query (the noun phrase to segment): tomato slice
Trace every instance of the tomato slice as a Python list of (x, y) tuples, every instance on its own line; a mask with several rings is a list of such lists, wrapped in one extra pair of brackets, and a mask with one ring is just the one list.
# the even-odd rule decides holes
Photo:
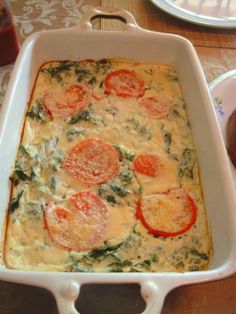
[(73, 84), (66, 88), (60, 87), (52, 88), (46, 92), (43, 98), (43, 104), (49, 114), (56, 118), (67, 118), (77, 113), (89, 105), (88, 98), (89, 93), (87, 88), (81, 84)]
[(105, 92), (108, 94), (114, 94), (118, 96), (129, 97), (140, 97), (144, 95), (145, 90), (144, 85), (144, 81), (140, 79), (134, 71), (132, 71), (124, 69), (120, 69), (109, 73), (106, 77), (104, 81)]
[(161, 100), (154, 96), (150, 96), (152, 97), (146, 97), (141, 99), (140, 104), (140, 105), (144, 107), (149, 115), (156, 118), (162, 118), (168, 115), (173, 106), (173, 102), (169, 100)]
[(170, 189), (167, 193), (145, 196), (138, 201), (137, 208), (136, 216), (142, 223), (149, 233), (160, 236), (167, 237), (171, 237), (179, 235), (184, 233), (192, 227), (196, 220), (197, 208), (193, 199), (185, 190), (181, 189)]
[(71, 198), (70, 202), (72, 205), (72, 211), (62, 208), (58, 208), (52, 201), (45, 207), (45, 224), (49, 234), (54, 243), (64, 248), (83, 251), (92, 249), (96, 247), (101, 239), (104, 235), (107, 229), (109, 216), (107, 208), (99, 197), (90, 191), (76, 192)]
[(158, 171), (160, 166), (160, 161), (158, 157), (154, 155), (148, 154), (141, 154), (136, 157), (133, 162), (133, 169), (137, 172), (146, 175), (146, 176), (155, 177), (158, 175)]
[(98, 139), (93, 138), (89, 138), (84, 140), (68, 151), (67, 155), (63, 162), (63, 169), (72, 176), (76, 178), (85, 183), (93, 184), (97, 184), (106, 182), (119, 172), (119, 161), (118, 154), (114, 147), (111, 144)]

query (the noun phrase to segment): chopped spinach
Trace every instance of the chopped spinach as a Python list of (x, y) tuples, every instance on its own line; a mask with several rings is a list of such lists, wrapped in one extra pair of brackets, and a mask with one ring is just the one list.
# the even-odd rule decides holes
[(121, 186), (115, 183), (111, 183), (110, 186), (113, 192), (115, 192), (118, 196), (123, 197), (124, 197), (130, 193), (128, 190)]
[(58, 171), (60, 168), (64, 155), (63, 151), (57, 148), (58, 139), (57, 135), (52, 137), (44, 138), (38, 143), (34, 145), (21, 145), (18, 153), (14, 171), (15, 177), (22, 181), (33, 181), (40, 184), (39, 180), (41, 173), (49, 170)]
[(42, 159), (47, 159), (54, 155), (60, 155), (59, 152), (60, 151), (56, 149), (56, 146), (59, 140), (60, 139), (56, 136), (52, 136), (52, 137), (45, 138), (44, 137), (40, 143), (39, 147), (38, 147), (40, 155)]
[(108, 195), (106, 198), (106, 199), (109, 203), (116, 204), (117, 202), (114, 196), (115, 195)]
[(149, 69), (145, 69), (144, 72), (151, 76), (153, 75), (153, 69), (151, 68)]
[(176, 268), (181, 270), (182, 269), (186, 266), (190, 271), (194, 271), (199, 270), (204, 266), (202, 265), (207, 264), (207, 263), (209, 259), (208, 255), (205, 253), (200, 252), (194, 247), (190, 248), (184, 246), (177, 251), (173, 252), (173, 254), (171, 258), (172, 259), (172, 263)]
[(96, 75), (99, 73), (104, 74), (107, 72), (111, 65), (109, 60), (103, 59), (102, 60), (96, 61), (92, 61), (88, 63), (79, 62), (75, 64), (75, 68), (74, 72), (77, 77), (77, 81), (79, 82), (83, 82), (84, 81), (91, 85), (93, 85), (97, 83)]
[(209, 258), (207, 254), (198, 252), (196, 249), (191, 249), (190, 252), (192, 255), (198, 257), (203, 260), (208, 261)]
[(66, 60), (64, 61), (60, 61), (58, 65), (56, 66), (52, 66), (51, 64), (48, 68), (44, 68), (40, 71), (43, 73), (45, 73), (49, 75), (52, 79), (56, 79), (59, 82), (63, 81), (62, 74), (71, 70), (71, 69), (74, 65), (74, 63)]
[(29, 169), (28, 171), (23, 169), (21, 163), (18, 161), (16, 161), (15, 169), (14, 173), (19, 180), (24, 181), (31, 181), (31, 180), (35, 181), (37, 177), (37, 176), (33, 167), (29, 167)]
[(104, 192), (105, 194), (109, 189), (109, 185), (107, 184), (101, 184), (99, 187), (98, 191), (100, 196), (103, 197), (104, 196)]
[(119, 155), (119, 159), (121, 162), (124, 158), (125, 159), (129, 161), (133, 161), (133, 160), (135, 156), (135, 155), (131, 153), (128, 149), (123, 146), (116, 144), (114, 144), (113, 147), (118, 151)]
[(34, 171), (34, 169), (32, 169), (30, 175), (28, 175), (21, 169), (17, 169), (16, 168), (15, 173), (20, 180), (25, 181), (29, 181), (33, 180), (34, 181), (37, 177), (37, 176)]
[(111, 66), (111, 62), (109, 60), (105, 59), (101, 59), (101, 60), (91, 62), (90, 65), (90, 69), (93, 74), (103, 74), (103, 75), (107, 73), (107, 72), (110, 68)]
[(113, 117), (117, 114), (118, 110), (117, 107), (113, 106), (107, 108), (104, 110), (113, 116)]
[(35, 157), (36, 154), (37, 156), (38, 151), (36, 147), (34, 145), (26, 144), (21, 144), (19, 150), (19, 152), (20, 156), (24, 157), (28, 156), (27, 157), (31, 158), (31, 159)]
[(122, 179), (122, 180), (126, 185), (131, 183), (134, 177), (133, 171), (132, 171), (129, 169), (124, 169), (119, 175)]
[(109, 268), (111, 272), (123, 272), (125, 267), (129, 267), (132, 266), (132, 262), (127, 260), (122, 260), (118, 259), (113, 262), (109, 264), (108, 265)]
[(184, 261), (181, 261), (177, 263), (176, 262), (175, 266), (177, 269), (181, 269), (185, 266), (183, 262)]
[(25, 205), (25, 210), (28, 216), (29, 216), (33, 219), (37, 220), (41, 219), (44, 213), (43, 208), (44, 210), (45, 204), (42, 200), (31, 200), (26, 204)]
[(92, 76), (91, 75), (90, 71), (86, 69), (84, 69), (79, 66), (78, 65), (75, 69), (75, 73), (77, 77), (77, 81), (81, 83), (84, 80), (88, 77)]
[(171, 112), (172, 112), (172, 114), (176, 117), (180, 117), (180, 115), (179, 111), (175, 108), (173, 108)]
[(108, 184), (104, 184), (100, 185), (100, 186), (98, 190), (98, 194), (99, 192), (100, 197), (106, 200), (110, 203), (112, 204), (116, 204), (117, 202), (117, 201), (114, 195), (112, 194), (111, 193), (110, 188)]
[(151, 261), (147, 259), (139, 263), (137, 263), (132, 267), (133, 271), (143, 271), (143, 269), (148, 270), (146, 271), (150, 271), (151, 265)]
[(167, 78), (168, 76), (169, 80), (174, 81), (178, 81), (178, 79), (176, 71), (172, 69), (168, 69), (166, 75), (167, 73)]
[[(139, 133), (139, 134), (143, 136), (148, 140), (152, 138), (152, 134), (149, 129), (148, 129), (146, 125), (141, 124), (139, 120), (137, 118), (133, 118), (126, 121), (131, 125), (132, 129)], [(128, 129), (130, 128), (129, 126)]]
[(52, 176), (50, 180), (50, 188), (53, 190), (55, 190), (58, 183), (56, 178), (53, 176)]
[(151, 133), (150, 135), (149, 131), (145, 125), (141, 125), (138, 130), (141, 135), (148, 135), (148, 138), (146, 139), (151, 139)]
[(172, 136), (170, 132), (165, 132), (164, 135), (164, 141), (167, 146), (170, 146), (172, 142)]
[(118, 249), (122, 244), (122, 242), (117, 245), (111, 246), (106, 246), (101, 248), (95, 249), (89, 252), (88, 257), (95, 260), (100, 259), (100, 260), (105, 258), (107, 256), (111, 254)]
[(26, 145), (21, 144), (19, 148), (19, 153), (26, 154), (28, 154), (28, 151), (26, 147), (24, 146)]
[(73, 128), (69, 128), (66, 133), (66, 138), (67, 136), (68, 141), (72, 141), (78, 136), (76, 135), (83, 134), (85, 133), (85, 130), (82, 126), (81, 128), (71, 127)]
[(92, 265), (85, 265), (87, 266), (85, 270), (83, 265), (80, 265), (79, 261), (73, 261), (75, 262), (71, 262), (69, 270), (71, 272), (92, 272)]
[(105, 59), (102, 59), (98, 61), (95, 64), (95, 72), (98, 73), (104, 74), (109, 70), (111, 66), (111, 62), (109, 60)]
[(96, 77), (92, 77), (88, 82), (88, 84), (92, 85), (96, 84), (97, 80)]
[(80, 121), (90, 121), (94, 122), (95, 120), (94, 112), (91, 108), (87, 108), (89, 109), (86, 109), (71, 117), (69, 121), (67, 122), (70, 124), (74, 124)]
[(19, 179), (23, 181), (30, 180), (30, 178), (24, 171), (20, 169), (16, 169), (15, 172), (15, 173)]
[(42, 100), (40, 99), (36, 99), (35, 103), (27, 113), (27, 117), (32, 118), (30, 119), (36, 120), (40, 122), (44, 122), (44, 123), (52, 119), (48, 114), (45, 109), (42, 103)]
[(8, 210), (11, 215), (17, 208), (18, 208), (20, 204), (20, 200), (24, 192), (24, 190), (21, 190), (17, 195), (16, 197), (12, 198), (12, 199), (9, 205)]
[(78, 257), (74, 256), (73, 252), (71, 250), (69, 253), (69, 263), (68, 268), (69, 266), (69, 271), (74, 272), (92, 272), (92, 265), (88, 260), (86, 257)]
[(193, 179), (194, 175), (193, 171), (195, 164), (194, 152), (192, 149), (186, 148), (185, 148), (182, 154), (182, 160), (179, 167), (178, 174), (181, 179), (184, 176), (189, 177), (187, 178)]
[(51, 163), (49, 163), (52, 168), (53, 171), (59, 171), (61, 167), (61, 163), (63, 159), (62, 156), (59, 155), (57, 156), (53, 159), (49, 162)]

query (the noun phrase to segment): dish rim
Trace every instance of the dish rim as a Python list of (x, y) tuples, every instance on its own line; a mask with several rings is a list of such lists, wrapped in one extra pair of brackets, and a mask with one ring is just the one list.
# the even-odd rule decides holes
[[(0, 269), (0, 279), (8, 281), (30, 284), (42, 287), (52, 291), (56, 298), (60, 313), (68, 312), (77, 313), (74, 307), (74, 301), (77, 299), (81, 285), (92, 283), (139, 283), (141, 287), (141, 292), (147, 304), (147, 309), (142, 313), (156, 313), (160, 312), (165, 297), (170, 290), (181, 285), (197, 283), (224, 278), (236, 271), (236, 266), (233, 260), (236, 256), (236, 249), (234, 249), (226, 262), (220, 267), (213, 269), (204, 271), (180, 273), (103, 273), (73, 273), (51, 272), (44, 272), (24, 271), (5, 269)], [(69, 29), (65, 29), (49, 31), (41, 31), (30, 36), (25, 42), (22, 50), (18, 58), (11, 77), (0, 120), (0, 146), (1, 143), (5, 122), (3, 118), (9, 114), (8, 109), (8, 105), (11, 101), (12, 93), (15, 89), (19, 75), (19, 68), (24, 61), (27, 47), (34, 45), (36, 40), (42, 35), (57, 34), (66, 34), (77, 35), (82, 34), (87, 35), (91, 32), (95, 33), (90, 22), (92, 17), (96, 15), (119, 15), (127, 21), (126, 29), (127, 35), (131, 34), (135, 38), (140, 35), (149, 37), (154, 35), (171, 39), (175, 38), (192, 51), (192, 59), (196, 58), (196, 54), (191, 43), (184, 38), (177, 35), (157, 33), (140, 28), (136, 23), (133, 17), (128, 12), (105, 8), (93, 8), (86, 14), (81, 22), (80, 27), (74, 27)], [(201, 84), (204, 80), (203, 76), (203, 71), (199, 68), (200, 62), (198, 61), (195, 65), (196, 71), (201, 78)], [(113, 32), (109, 31), (109, 34), (117, 34), (119, 37), (123, 32)], [(107, 31), (97, 31), (106, 37)], [(205, 82), (205, 95), (203, 98), (209, 96), (207, 92)], [(228, 176), (226, 184), (230, 185), (230, 179)], [(231, 202), (236, 205), (236, 198)], [(236, 241), (236, 233), (233, 234)], [(155, 297), (158, 293), (159, 298)]]
[[(233, 69), (222, 74), (212, 81), (209, 85), (209, 90), (210, 90), (214, 106), (216, 113), (217, 118), (221, 131), (224, 141), (225, 147), (227, 147), (226, 142), (226, 128), (227, 120), (228, 118), (224, 116), (228, 116), (229, 112), (227, 112), (225, 103), (219, 104), (216, 101), (214, 94), (218, 88), (220, 88), (222, 84), (227, 83), (227, 81), (231, 80), (236, 78), (236, 69)], [(229, 157), (228, 155), (231, 170), (234, 181), (234, 184), (236, 188), (236, 170)], [(220, 95), (216, 97), (219, 97), (223, 95)]]

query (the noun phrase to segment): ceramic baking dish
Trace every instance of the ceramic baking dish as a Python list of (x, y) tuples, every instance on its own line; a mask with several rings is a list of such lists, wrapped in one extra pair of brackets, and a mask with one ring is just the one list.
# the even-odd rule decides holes
[[(21, 134), (24, 117), (32, 88), (39, 68), (44, 62), (54, 60), (67, 60), (96, 59), (114, 57), (121, 57), (159, 63), (170, 63), (174, 65), (178, 73), (187, 108), (199, 161), (206, 208), (208, 213), (208, 218), (212, 231), (214, 251), (209, 270), (205, 271), (178, 273), (73, 273), (40, 272), (22, 271), (6, 269), (2, 260), (0, 270), (0, 279), (7, 281), (39, 286), (50, 290), (56, 298), (59, 312), (65, 314), (73, 314), (78, 313), (74, 305), (82, 285), (93, 283), (136, 283), (140, 285), (142, 295), (146, 302), (146, 310), (142, 313), (160, 313), (164, 299), (168, 292), (177, 286), (191, 284), (220, 279), (230, 275), (236, 271), (236, 204), (235, 193), (228, 160), (205, 79), (196, 53), (192, 45), (188, 40), (175, 35), (158, 33), (142, 29), (136, 23), (132, 15), (127, 12), (109, 8), (91, 8), (83, 18), (80, 25), (69, 29), (65, 29), (35, 33), (25, 41), (15, 65), (2, 109), (0, 123), (0, 223), (2, 227), (1, 244), (4, 240), (4, 231), (6, 211), (8, 205), (10, 189), (9, 178), (12, 172)], [(115, 16), (125, 21), (125, 31), (101, 31), (92, 29), (91, 20), (96, 16)]]

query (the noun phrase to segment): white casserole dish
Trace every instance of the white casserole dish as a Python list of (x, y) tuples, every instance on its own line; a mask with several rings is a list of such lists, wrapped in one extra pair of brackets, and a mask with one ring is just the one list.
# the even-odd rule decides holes
[[(0, 123), (0, 207), (0, 223), (2, 227), (1, 240), (3, 249), (6, 210), (8, 205), (10, 189), (9, 178), (12, 172), (19, 143), (24, 116), (34, 82), (39, 68), (44, 62), (54, 60), (66, 60), (97, 59), (109, 57), (121, 57), (159, 63), (170, 63), (174, 65), (178, 73), (188, 112), (198, 156), (205, 201), (208, 214), (208, 218), (212, 231), (214, 251), (209, 270), (205, 271), (178, 273), (69, 273), (20, 271), (7, 269), (2, 261), (0, 269), (0, 279), (7, 281), (39, 286), (50, 290), (56, 298), (59, 312), (65, 314), (73, 314), (78, 313), (74, 305), (82, 285), (92, 283), (138, 283), (141, 287), (141, 293), (147, 304), (144, 313), (155, 314), (160, 312), (166, 295), (169, 291), (178, 286), (220, 279), (233, 274), (236, 270), (236, 197), (228, 160), (205, 79), (196, 53), (191, 43), (184, 38), (174, 35), (158, 33), (142, 29), (137, 25), (132, 15), (125, 11), (119, 11), (109, 8), (92, 8), (84, 17), (79, 26), (67, 29), (40, 32), (32, 35), (25, 41), (15, 65), (1, 112)], [(113, 16), (118, 17), (126, 22), (125, 31), (97, 31), (92, 29), (91, 19), (98, 15)]]

